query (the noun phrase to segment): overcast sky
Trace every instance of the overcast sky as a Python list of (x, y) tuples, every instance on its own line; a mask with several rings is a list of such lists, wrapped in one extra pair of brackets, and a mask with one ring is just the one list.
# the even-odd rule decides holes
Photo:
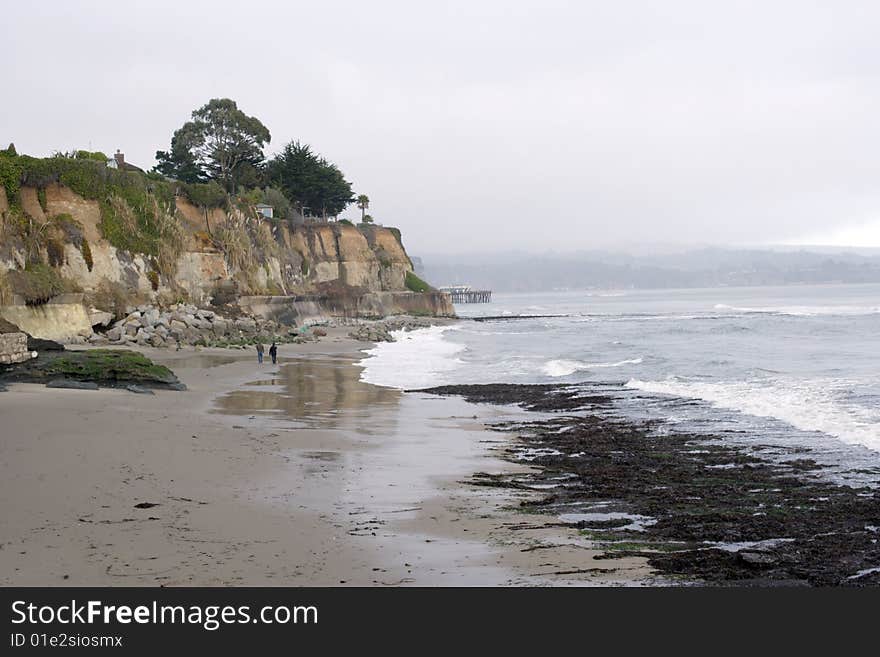
[(401, 227), (409, 251), (576, 250), (658, 242), (728, 244), (831, 242), (880, 247), (880, 3), (836, 1), (610, 1), (314, 2), (119, 2), (65, 0), (38, 8), (25, 2), (3, 3), (0, 54), (4, 63), (0, 141), (14, 141), (20, 152), (43, 156), (61, 148), (123, 149), (129, 161), (147, 168), (193, 109), (214, 97), (229, 97), (271, 129), (270, 154), (291, 139), (303, 140), (340, 166), (359, 193), (368, 193), (376, 221)]

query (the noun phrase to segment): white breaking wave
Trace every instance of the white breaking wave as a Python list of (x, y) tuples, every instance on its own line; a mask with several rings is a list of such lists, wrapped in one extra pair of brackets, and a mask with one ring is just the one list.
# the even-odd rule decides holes
[(613, 368), (633, 364), (641, 364), (644, 360), (640, 357), (633, 359), (629, 359), (615, 362), (599, 363), (588, 363), (580, 361), (560, 359), (556, 360), (550, 360), (543, 365), (542, 370), (545, 375), (552, 377), (558, 377), (567, 376), (579, 371), (592, 369)]
[(831, 306), (779, 306), (757, 307), (740, 307), (723, 304), (716, 304), (713, 309), (739, 313), (759, 313), (800, 316), (842, 315), (847, 316), (868, 315), (880, 313), (880, 307), (874, 306), (855, 306), (851, 305)]
[(365, 351), (366, 357), (361, 362), (362, 367), (361, 380), (372, 384), (401, 389), (415, 389), (442, 384), (444, 374), (459, 367), (462, 361), (455, 356), (465, 349), (464, 345), (445, 340), (443, 334), (454, 327), (448, 326), (434, 326), (410, 331), (401, 330), (392, 332), (395, 342), (383, 342), (370, 349)]
[(644, 381), (632, 379), (625, 386), (651, 393), (699, 399), (709, 402), (715, 406), (755, 416), (777, 419), (803, 431), (816, 431), (836, 437), (848, 443), (858, 444), (880, 451), (880, 413), (846, 403), (841, 397), (845, 390), (857, 384), (845, 381), (812, 380), (808, 381), (757, 381), (702, 383), (670, 379), (663, 381)]

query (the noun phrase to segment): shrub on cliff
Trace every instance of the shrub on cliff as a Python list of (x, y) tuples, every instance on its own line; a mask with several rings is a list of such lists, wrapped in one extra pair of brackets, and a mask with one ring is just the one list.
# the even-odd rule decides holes
[(7, 279), (10, 287), (15, 294), (22, 296), (28, 305), (36, 305), (44, 303), (53, 297), (65, 291), (65, 284), (55, 269), (43, 263), (29, 263), (24, 270), (15, 270), (7, 272)]
[(410, 271), (406, 271), (405, 286), (409, 291), (420, 293), (428, 292), (432, 289), (431, 286)]
[(85, 263), (89, 272), (93, 270), (94, 263), (92, 254), (90, 246), (87, 240), (83, 238), (81, 246), (81, 252)]
[(161, 241), (178, 237), (169, 230), (176, 221), (169, 220), (173, 217), (176, 183), (153, 180), (139, 173), (109, 169), (104, 162), (93, 159), (80, 159), (67, 157), (37, 158), (4, 154), (0, 158), (0, 182), (4, 186), (10, 207), (14, 210), (20, 210), (20, 188), (24, 185), (41, 190), (54, 183), (63, 184), (85, 199), (99, 201), (101, 213), (100, 227), (104, 237), (115, 247), (132, 252), (157, 256)]
[(74, 157), (77, 159), (81, 159), (92, 160), (104, 163), (106, 163), (109, 159), (107, 155), (100, 151), (91, 152), (86, 150), (76, 150)]
[(214, 181), (210, 181), (206, 183), (187, 183), (180, 185), (179, 191), (195, 205), (205, 208), (216, 208), (227, 206), (228, 197), (227, 193), (219, 184)]
[(94, 307), (113, 314), (115, 319), (124, 318), (128, 313), (130, 308), (141, 303), (143, 299), (139, 292), (129, 289), (121, 283), (103, 279), (85, 301)]

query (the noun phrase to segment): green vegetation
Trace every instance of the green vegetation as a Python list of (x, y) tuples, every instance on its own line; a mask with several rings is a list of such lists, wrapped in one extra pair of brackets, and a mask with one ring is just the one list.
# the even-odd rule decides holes
[(63, 243), (58, 239), (54, 237), (46, 238), (45, 245), (47, 250), (48, 262), (51, 267), (59, 267), (65, 264), (65, 255)]
[(405, 281), (405, 287), (412, 292), (423, 293), (427, 292), (431, 290), (431, 286), (417, 276), (412, 271), (407, 271)]
[[(362, 223), (367, 223), (367, 215), (365, 213), (369, 206), (370, 201), (368, 196), (364, 194), (357, 195), (356, 202), (357, 206), (362, 212)], [(370, 217), (370, 222), (372, 222), (372, 217)]]
[(193, 111), (192, 120), (186, 123), (173, 134), (170, 151), (157, 151), (156, 158), (159, 163), (156, 168), (159, 173), (189, 183), (216, 181), (229, 193), (235, 193), (238, 188), (255, 186), (260, 180), (259, 167), (264, 159), (262, 148), (272, 140), (268, 129), (257, 119), (239, 110), (235, 101), (224, 98), (210, 100), (207, 104)]
[(167, 367), (156, 364), (140, 353), (128, 350), (97, 349), (93, 350), (67, 352), (53, 359), (42, 367), (47, 376), (59, 376), (72, 379), (99, 382), (177, 383), (177, 377)]
[(81, 252), (85, 263), (90, 273), (93, 269), (94, 263), (92, 254), (90, 246), (87, 240), (83, 237), (81, 248)]
[(28, 305), (37, 305), (43, 303), (65, 291), (65, 283), (55, 269), (43, 263), (29, 263), (24, 270), (16, 270), (8, 271), (6, 275), (9, 286), (13, 293), (22, 296)]
[(291, 218), (292, 207), (290, 202), (281, 190), (273, 187), (265, 187), (262, 191), (258, 202), (272, 206), (274, 210), (274, 216), (279, 219), (286, 219)]
[(143, 301), (139, 292), (129, 289), (119, 282), (103, 279), (94, 291), (89, 296), (87, 303), (97, 308), (114, 314), (115, 319), (122, 319), (127, 315), (130, 307), (135, 306)]
[(91, 160), (103, 163), (106, 163), (110, 159), (107, 155), (100, 151), (91, 152), (86, 150), (77, 150), (73, 156), (76, 159), (82, 159)]
[(226, 207), (228, 200), (228, 196), (225, 190), (215, 181), (210, 181), (206, 183), (183, 183), (178, 186), (178, 189), (181, 194), (190, 200), (194, 205), (206, 208), (215, 208)]
[(335, 216), (344, 209), (352, 200), (352, 187), (338, 167), (317, 154), (313, 154), (309, 145), (295, 141), (287, 144), (282, 151), (266, 164), (266, 176), (271, 185), (278, 189), (304, 214), (320, 215), (324, 217)]
[(345, 225), (351, 226), (353, 227), (354, 225), (350, 220), (346, 219), (340, 219), (338, 223)]
[(19, 189), (24, 185), (43, 190), (52, 183), (61, 183), (86, 199), (98, 201), (101, 209), (101, 230), (104, 237), (118, 249), (157, 256), (161, 240), (175, 238), (172, 229), (176, 183), (152, 180), (139, 173), (109, 169), (104, 162), (85, 158), (55, 157), (42, 159), (25, 156), (10, 155), (0, 152), (0, 181), (4, 185), (11, 210), (21, 212)]
[(82, 225), (69, 214), (63, 213), (50, 217), (50, 223), (64, 235), (65, 239), (78, 248), (82, 249), (82, 244), (84, 240)]

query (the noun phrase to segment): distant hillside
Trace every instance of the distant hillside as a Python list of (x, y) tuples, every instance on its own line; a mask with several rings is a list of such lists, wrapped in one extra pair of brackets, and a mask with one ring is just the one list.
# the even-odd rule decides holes
[(880, 255), (865, 255), (844, 251), (830, 253), (802, 250), (790, 251), (707, 248), (672, 254), (634, 256), (622, 253), (594, 252), (559, 255), (510, 254), (474, 256), (421, 255), (425, 277), (439, 285), (465, 283), (498, 291), (541, 291), (559, 289), (611, 288), (669, 288), (778, 285), (816, 283), (880, 283)]

